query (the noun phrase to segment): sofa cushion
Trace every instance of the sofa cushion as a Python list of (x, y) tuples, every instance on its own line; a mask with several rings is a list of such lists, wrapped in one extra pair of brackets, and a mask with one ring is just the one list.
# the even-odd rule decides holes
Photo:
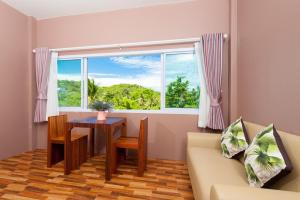
[(237, 158), (247, 149), (249, 142), (249, 141), (246, 129), (243, 122), (242, 118), (240, 118), (234, 122), (227, 128), (223, 131), (221, 139), (221, 147), (223, 156), (229, 158)]
[(187, 158), (190, 176), (193, 188), (194, 194), (197, 195), (195, 199), (209, 199), (211, 186), (214, 184), (226, 184), (243, 186), (247, 186), (248, 184), (243, 165), (239, 161), (225, 158), (223, 157), (221, 152), (219, 149), (215, 149), (195, 147), (189, 147), (187, 150)]
[(251, 186), (258, 187), (267, 187), (274, 183), (275, 181), (291, 172), (292, 166), (288, 156), (283, 145), (279, 135), (276, 130), (272, 123), (255, 136), (252, 142), (248, 148), (245, 152), (245, 162), (244, 162), (248, 180)]

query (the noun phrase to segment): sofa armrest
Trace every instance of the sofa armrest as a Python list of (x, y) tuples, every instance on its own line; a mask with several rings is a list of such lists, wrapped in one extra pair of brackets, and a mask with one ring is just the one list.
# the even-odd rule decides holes
[(209, 148), (220, 149), (221, 135), (219, 134), (208, 133), (192, 132), (188, 132), (187, 135), (187, 147), (196, 147)]
[(300, 193), (298, 192), (285, 191), (281, 190), (266, 189), (250, 187), (241, 186), (223, 185), (213, 185), (211, 189), (210, 196), (210, 200), (241, 200), (239, 199), (248, 200), (281, 200), (285, 199), (292, 200), (299, 200), (300, 198)]

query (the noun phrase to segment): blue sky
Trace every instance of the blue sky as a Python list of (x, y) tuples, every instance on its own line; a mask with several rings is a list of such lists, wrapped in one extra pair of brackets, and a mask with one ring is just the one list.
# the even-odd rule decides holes
[(167, 85), (179, 76), (185, 77), (185, 79), (189, 81), (190, 85), (190, 88), (196, 88), (199, 84), (199, 78), (197, 66), (196, 67), (195, 55), (190, 53), (185, 53), (187, 54), (167, 54), (165, 62), (166, 86)]
[(58, 74), (71, 75), (80, 75), (81, 73), (81, 60), (77, 59), (78, 60), (58, 60)]
[(94, 73), (113, 74), (117, 76), (136, 76), (149, 73), (149, 69), (157, 68), (160, 61), (160, 57), (159, 53), (154, 55), (141, 56), (137, 56), (111, 57), (97, 57), (89, 58), (88, 61), (89, 65), (88, 66), (88, 72), (90, 73)]
[[(161, 54), (148, 54), (150, 55), (136, 56), (101, 57), (94, 57), (88, 58), (88, 77), (94, 79), (97, 85), (106, 86), (123, 83), (138, 84), (148, 88), (151, 88), (157, 91), (160, 91), (161, 85)], [(188, 77), (192, 87), (196, 87), (198, 84), (198, 74), (195, 65), (194, 54), (181, 54), (179, 55), (174, 54), (166, 56), (166, 80), (167, 84), (174, 80), (177, 75)], [(62, 60), (58, 62), (58, 69), (59, 79), (76, 80), (80, 80), (81, 66), (80, 60)]]

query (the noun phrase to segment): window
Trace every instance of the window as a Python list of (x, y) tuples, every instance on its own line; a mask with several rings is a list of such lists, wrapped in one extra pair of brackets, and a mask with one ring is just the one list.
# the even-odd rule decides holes
[(82, 102), (81, 102), (82, 80), (81, 82), (82, 66), (82, 60), (80, 59), (74, 59), (72, 60), (58, 60), (58, 90), (59, 106), (62, 107), (81, 107)]
[(102, 57), (87, 58), (88, 68), (88, 81), (89, 79), (88, 92), (89, 102), (98, 99), (103, 101), (113, 103), (114, 109), (121, 110), (160, 110), (160, 95), (161, 77), (160, 73), (161, 67), (161, 54), (149, 54), (151, 55), (135, 56)]
[(100, 100), (113, 104), (114, 110), (143, 110), (179, 112), (184, 110), (189, 112), (196, 111), (199, 105), (199, 94), (200, 96), (199, 78), (193, 49), (141, 52), (136, 52), (124, 54), (107, 54), (74, 56), (63, 56), (59, 58), (58, 65), (58, 85), (59, 103), (61, 110), (68, 110), (76, 108), (83, 110), (87, 110), (91, 102), (95, 100)]
[(165, 87), (165, 95), (166, 103), (165, 108), (199, 108), (199, 99), (200, 91), (198, 74), (197, 67), (195, 67), (195, 59), (193, 53), (179, 53), (181, 54), (175, 53), (177, 54), (166, 54), (165, 61), (165, 77), (166, 82)]

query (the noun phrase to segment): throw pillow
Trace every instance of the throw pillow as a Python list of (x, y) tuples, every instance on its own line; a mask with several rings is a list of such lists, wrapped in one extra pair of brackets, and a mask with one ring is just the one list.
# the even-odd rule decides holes
[(256, 135), (252, 142), (249, 146), (245, 152), (244, 157), (245, 161), (244, 163), (248, 180), (251, 186), (258, 187), (268, 187), (280, 178), (290, 173), (292, 169), (292, 165), (289, 159), (279, 135), (276, 130), (273, 123)]
[(242, 154), (246, 149), (248, 146), (249, 141), (246, 129), (245, 128), (242, 118), (240, 118), (234, 122), (227, 128), (223, 131), (221, 139), (221, 147), (223, 156), (229, 158), (235, 158)]

